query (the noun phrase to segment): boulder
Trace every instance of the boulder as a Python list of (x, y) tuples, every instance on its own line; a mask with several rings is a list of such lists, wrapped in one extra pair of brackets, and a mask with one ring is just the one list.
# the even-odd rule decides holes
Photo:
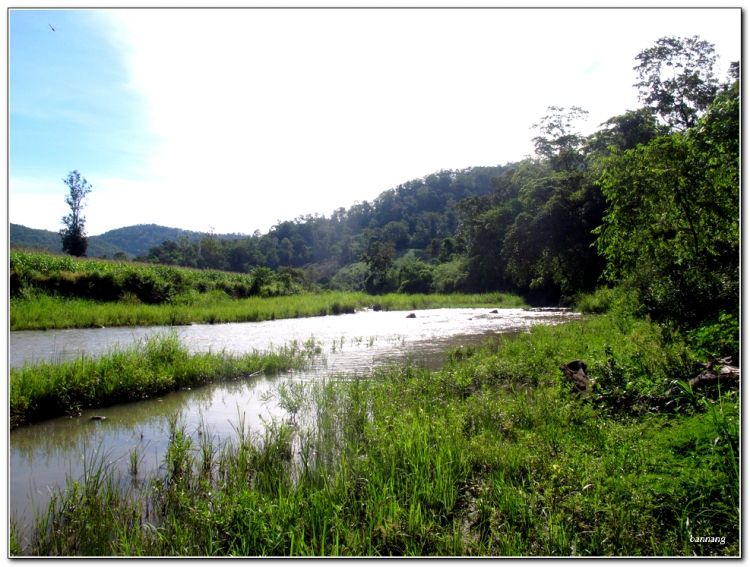
[(589, 394), (588, 390), (590, 383), (590, 378), (585, 374), (586, 364), (580, 360), (575, 360), (567, 364), (560, 366), (560, 369), (568, 380), (572, 382), (579, 394), (584, 396)]
[(416, 318), (416, 317), (415, 313), (410, 313), (410, 314), (405, 317), (407, 318)]

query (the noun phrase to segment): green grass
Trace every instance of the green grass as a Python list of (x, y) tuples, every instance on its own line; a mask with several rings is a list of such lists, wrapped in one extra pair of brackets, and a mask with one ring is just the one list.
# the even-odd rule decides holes
[(13, 298), (10, 303), (10, 330), (26, 330), (122, 326), (181, 325), (193, 322), (203, 323), (250, 322), (278, 319), (343, 314), (378, 305), (385, 310), (409, 310), (451, 307), (524, 307), (523, 300), (516, 296), (498, 293), (471, 295), (456, 294), (446, 295), (423, 295), (389, 294), (381, 296), (370, 296), (364, 293), (332, 292), (318, 294), (310, 293), (278, 297), (233, 299), (220, 292), (179, 296), (170, 304), (150, 305), (130, 300), (114, 302), (100, 302), (84, 299), (53, 297), (46, 295), (36, 295), (28, 299)]
[[(14, 554), (54, 555), (429, 556), (698, 556), (739, 554), (739, 399), (736, 391), (695, 393), (686, 390), (668, 410), (638, 402), (656, 400), (677, 381), (689, 375), (694, 356), (683, 344), (666, 341), (659, 327), (643, 321), (605, 316), (555, 327), (534, 327), (531, 333), (477, 350), (455, 349), (443, 370), (432, 372), (406, 364), (379, 369), (369, 378), (331, 378), (315, 383), (282, 382), (274, 394), (294, 419), (274, 420), (259, 439), (250, 437), (241, 414), (235, 418), (236, 440), (218, 446), (208, 433), (195, 443), (175, 421), (165, 461), (149, 482), (122, 486), (102, 459), (88, 483), (73, 483), (57, 493), (26, 536), (11, 522), (11, 549)], [(582, 400), (562, 378), (558, 365), (579, 358), (587, 362), (589, 375), (598, 385), (590, 396)], [(691, 537), (724, 537), (724, 544), (690, 542)]]
[(260, 371), (270, 373), (303, 366), (315, 352), (315, 345), (311, 343), (301, 347), (295, 344), (267, 352), (256, 352), (239, 355), (224, 352), (190, 353), (174, 333), (153, 336), (129, 349), (116, 349), (101, 357), (83, 356), (73, 361), (58, 363), (43, 362), (18, 368), (12, 368), (10, 372), (10, 427), (63, 415), (77, 415), (81, 409), (104, 406), (147, 398), (190, 385), (200, 385), (219, 380), (246, 376)]

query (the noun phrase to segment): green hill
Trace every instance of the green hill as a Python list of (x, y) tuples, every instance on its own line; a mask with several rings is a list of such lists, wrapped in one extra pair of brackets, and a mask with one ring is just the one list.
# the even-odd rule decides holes
[[(10, 223), (10, 248), (27, 248), (41, 250), (46, 250), (58, 254), (62, 253), (62, 247), (60, 235), (56, 232), (40, 229), (34, 229), (21, 225)], [(90, 236), (88, 244), (87, 256), (91, 258), (100, 258), (105, 256), (110, 259), (118, 252), (125, 252), (130, 259), (134, 255), (98, 236)]]
[[(146, 255), (150, 248), (161, 245), (166, 239), (177, 243), (182, 235), (187, 237), (191, 242), (202, 238), (203, 233), (175, 228), (166, 227), (154, 224), (140, 224), (107, 231), (97, 237), (133, 255)], [(247, 237), (246, 234), (220, 234), (214, 235), (220, 239), (234, 240)]]

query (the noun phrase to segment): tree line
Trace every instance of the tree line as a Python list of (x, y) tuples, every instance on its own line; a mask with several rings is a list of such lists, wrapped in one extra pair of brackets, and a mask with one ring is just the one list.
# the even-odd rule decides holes
[(357, 202), (348, 209), (338, 208), (328, 217), (319, 214), (300, 216), (291, 221), (280, 221), (264, 235), (257, 231), (249, 237), (233, 239), (219, 238), (210, 231), (197, 240), (182, 236), (177, 241), (166, 240), (159, 246), (153, 247), (137, 260), (192, 267), (246, 272), (258, 266), (276, 269), (283, 267), (301, 268), (313, 266), (318, 280), (331, 277), (342, 267), (359, 262), (363, 255), (371, 254), (373, 244), (389, 243), (398, 255), (409, 249), (418, 250), (420, 257), (439, 250), (442, 242), (453, 237), (458, 226), (456, 203), (470, 196), (489, 194), (492, 190), (491, 180), (508, 168), (503, 166), (441, 171), (423, 178), (405, 182), (393, 189), (384, 192), (372, 201)]
[(739, 298), (739, 63), (732, 63), (725, 81), (717, 79), (714, 45), (698, 38), (663, 37), (636, 56), (637, 87), (643, 107), (610, 118), (591, 136), (581, 136), (576, 126), (588, 116), (584, 108), (551, 106), (535, 126), (534, 155), (504, 166), (445, 170), (401, 184), (370, 201), (335, 210), (330, 216), (308, 215), (277, 223), (269, 232), (236, 239), (218, 238), (212, 231), (197, 239), (166, 240), (137, 260), (207, 269), (249, 272), (258, 268), (300, 270), (308, 286), (363, 289), (371, 293), (401, 292), (508, 291), (523, 294), (531, 303), (570, 303), (578, 293), (594, 290), (598, 285), (618, 283), (634, 291), (645, 310), (656, 317), (677, 317), (695, 322), (721, 311), (738, 312)]

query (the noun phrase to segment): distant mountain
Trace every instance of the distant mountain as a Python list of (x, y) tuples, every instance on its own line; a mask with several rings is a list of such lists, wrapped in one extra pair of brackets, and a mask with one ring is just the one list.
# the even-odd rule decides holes
[[(97, 236), (97, 238), (116, 246), (133, 255), (146, 255), (151, 247), (159, 246), (166, 240), (178, 242), (181, 236), (187, 236), (191, 242), (202, 238), (205, 233), (161, 226), (154, 224), (140, 224), (111, 230)], [(231, 240), (246, 238), (245, 234), (231, 233), (233, 234), (216, 234), (216, 238)]]
[[(56, 232), (40, 229), (33, 229), (21, 225), (10, 223), (10, 248), (29, 248), (41, 250), (46, 250), (58, 254), (62, 253), (62, 247), (60, 235)], [(134, 256), (121, 248), (105, 240), (98, 236), (90, 236), (88, 244), (87, 257), (94, 258), (100, 258), (105, 256), (110, 259), (118, 252), (125, 252), (129, 258)]]

